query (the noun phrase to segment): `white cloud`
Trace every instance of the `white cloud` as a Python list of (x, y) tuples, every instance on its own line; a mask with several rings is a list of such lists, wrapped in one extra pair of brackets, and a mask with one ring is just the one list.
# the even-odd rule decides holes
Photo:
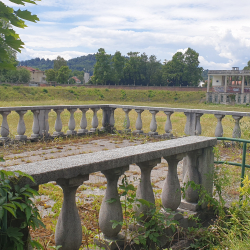
[(210, 67), (214, 69), (220, 68), (227, 69), (238, 65), (243, 67), (249, 59), (250, 47), (250, 20), (249, 13), (250, 2), (244, 2), (244, 6), (233, 0), (202, 0), (192, 0), (188, 1), (184, 0), (167, 1), (163, 0), (139, 0), (135, 1), (99, 0), (73, 0), (69, 1), (63, 0), (43, 0), (31, 10), (36, 12), (41, 21), (37, 24), (29, 24), (25, 30), (17, 29), (26, 45), (26, 51), (19, 55), (19, 58), (32, 57), (48, 57), (60, 55), (70, 58), (88, 53), (95, 53), (101, 46), (109, 53), (114, 53), (118, 50), (125, 54), (130, 51), (138, 51), (156, 55), (159, 60), (170, 59), (176, 51), (185, 51), (189, 46), (199, 52), (201, 65), (205, 68)]

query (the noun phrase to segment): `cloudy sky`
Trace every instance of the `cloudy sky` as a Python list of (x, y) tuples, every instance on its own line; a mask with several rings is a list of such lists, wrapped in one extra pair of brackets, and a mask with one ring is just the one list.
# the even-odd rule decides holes
[[(23, 9), (29, 10), (41, 19), (38, 23), (27, 22), (28, 27), (24, 29), (16, 29), (25, 44), (25, 48), (18, 56), (19, 61), (37, 57), (53, 59), (58, 55), (68, 59), (97, 52), (98, 48), (104, 48), (108, 54), (113, 54), (118, 50), (124, 55), (131, 51), (144, 52), (148, 55), (155, 54), (160, 61), (169, 60), (176, 51), (184, 51), (189, 47), (198, 52), (200, 64), (204, 69), (229, 69), (233, 66), (244, 67), (250, 59), (250, 1), (244, 0), (176, 0), (172, 1), (166, 0), (92, 0), (42, 0), (35, 5), (27, 4)], [(0, 0), (9, 6), (18, 7), (7, 0)]]

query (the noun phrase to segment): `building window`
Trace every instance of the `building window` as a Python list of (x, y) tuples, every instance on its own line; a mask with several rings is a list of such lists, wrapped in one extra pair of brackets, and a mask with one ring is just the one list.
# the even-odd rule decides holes
[(219, 82), (219, 80), (216, 80), (216, 82)]

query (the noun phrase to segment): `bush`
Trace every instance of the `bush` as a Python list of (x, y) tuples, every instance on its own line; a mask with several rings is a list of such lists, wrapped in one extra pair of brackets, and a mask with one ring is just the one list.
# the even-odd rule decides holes
[(45, 225), (41, 222), (40, 217), (38, 210), (33, 202), (30, 198), (34, 198), (34, 195), (38, 195), (38, 192), (31, 188), (27, 185), (24, 187), (20, 187), (18, 184), (21, 178), (25, 177), (30, 179), (30, 180), (34, 181), (32, 177), (26, 174), (19, 171), (15, 172), (1, 170), (0, 173), (0, 250), (11, 250), (15, 249), (20, 250), (26, 249), (29, 244), (33, 247), (35, 247), (40, 250), (42, 247), (38, 242), (31, 239), (29, 235), (29, 228), (32, 227), (34, 231), (35, 229)]

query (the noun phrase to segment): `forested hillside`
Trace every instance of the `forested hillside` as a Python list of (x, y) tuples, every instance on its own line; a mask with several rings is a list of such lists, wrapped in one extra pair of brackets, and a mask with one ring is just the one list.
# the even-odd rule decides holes
[[(67, 64), (72, 71), (78, 70), (79, 71), (89, 72), (91, 76), (92, 75), (93, 75), (94, 66), (96, 62), (95, 55), (96, 54), (90, 54), (86, 56), (83, 56), (71, 59), (67, 61)], [(54, 65), (54, 64), (53, 60), (48, 59), (44, 60), (46, 59), (34, 58), (36, 59), (33, 59), (22, 61), (19, 62), (19, 67), (20, 65), (25, 66), (29, 66), (35, 68), (37, 68), (44, 71), (48, 69), (53, 69)]]

